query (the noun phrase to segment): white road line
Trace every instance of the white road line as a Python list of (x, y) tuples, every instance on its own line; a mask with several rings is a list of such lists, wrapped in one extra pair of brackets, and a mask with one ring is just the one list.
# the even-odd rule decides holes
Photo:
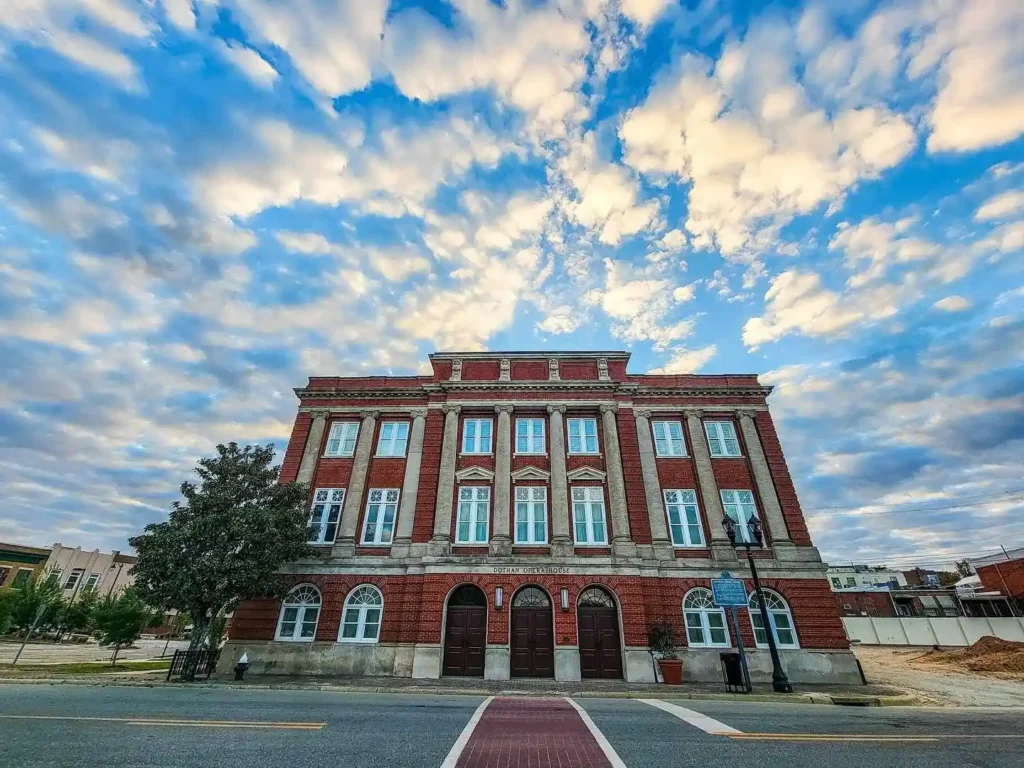
[(588, 714), (579, 704), (569, 697), (564, 698), (578, 713), (608, 760), (612, 768), (626, 768), (625, 764), (603, 734), (592, 720)]
[(455, 768), (455, 767), (473, 732), (488, 705), (493, 701), (494, 697), (490, 696), (485, 699), (477, 708), (449, 752), (442, 764), (440, 768)]
[(663, 701), (654, 699), (637, 699), (641, 702), (669, 713), (682, 720), (710, 734), (716, 735), (741, 734), (742, 732), (715, 719), (696, 711)]

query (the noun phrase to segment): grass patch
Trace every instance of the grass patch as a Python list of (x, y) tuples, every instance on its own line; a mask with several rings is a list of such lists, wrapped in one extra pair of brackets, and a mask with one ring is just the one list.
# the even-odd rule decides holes
[(0, 665), (0, 674), (7, 672), (30, 672), (48, 674), (106, 674), (133, 671), (166, 670), (170, 665), (170, 659), (150, 661), (124, 661), (112, 666), (107, 662), (89, 662), (58, 664), (19, 664), (13, 667), (9, 665)]

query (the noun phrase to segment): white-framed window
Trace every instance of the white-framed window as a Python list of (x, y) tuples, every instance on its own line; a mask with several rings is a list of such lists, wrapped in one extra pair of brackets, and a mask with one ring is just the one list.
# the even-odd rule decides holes
[(97, 573), (90, 573), (86, 580), (83, 588), (87, 590), (96, 588), (98, 584), (100, 575)]
[(735, 522), (736, 538), (738, 542), (753, 542), (748, 524), (751, 519), (758, 518), (757, 510), (752, 492), (748, 490), (721, 490), (720, 494), (725, 514)]
[(464, 486), (459, 488), (459, 499), (456, 529), (456, 544), (486, 544), (488, 540), (489, 517), (490, 511), (490, 488), (485, 486)]
[(836, 589), (841, 589), (842, 587), (841, 579), (836, 577), (832, 577), (831, 580), (832, 586)]
[(399, 494), (399, 489), (370, 489), (363, 529), (362, 543), (368, 545), (390, 545), (398, 510)]
[(728, 647), (730, 643), (724, 610), (714, 604), (711, 590), (704, 588), (694, 588), (687, 593), (683, 602), (683, 611), (687, 634), (688, 645), (692, 647)]
[(339, 632), (339, 642), (364, 643), (375, 643), (379, 640), (383, 609), (383, 598), (381, 592), (373, 585), (361, 585), (353, 590), (345, 600), (341, 626)]
[(573, 514), (575, 543), (582, 546), (606, 546), (608, 542), (605, 512), (604, 490), (601, 486), (595, 487), (572, 487)]
[(71, 590), (76, 587), (84, 574), (84, 569), (80, 568), (76, 568), (71, 571), (63, 587), (64, 590)]
[(567, 420), (569, 437), (568, 452), (572, 454), (598, 454), (597, 421), (593, 418), (571, 418)]
[(340, 520), (345, 493), (345, 489), (335, 488), (320, 488), (315, 491), (309, 520), (307, 542), (314, 544), (329, 544), (334, 542)]
[(351, 421), (339, 421), (331, 424), (325, 451), (325, 457), (350, 457), (354, 455), (359, 426), (359, 422)]
[(695, 489), (680, 489), (663, 491), (670, 532), (673, 545), (677, 547), (704, 547), (704, 542)]
[(21, 588), (28, 584), (31, 579), (32, 572), (32, 568), (19, 568), (17, 571), (11, 584), (12, 588)]
[(8, 577), (11, 569), (8, 567), (0, 566), (0, 588), (5, 584)]
[(523, 545), (538, 545), (547, 543), (547, 488), (542, 486), (522, 486), (515, 489), (515, 543)]
[(653, 421), (652, 425), (656, 454), (660, 457), (686, 457), (685, 443), (682, 430), (682, 425), (680, 421)]
[(312, 642), (315, 637), (320, 612), (321, 598), (320, 591), (308, 583), (294, 587), (283, 600), (275, 638), (280, 641), (301, 642)]
[(488, 418), (466, 419), (463, 424), (463, 433), (462, 454), (490, 454), (492, 450), (492, 438), (493, 420)]
[(710, 456), (715, 457), (737, 457), (741, 456), (739, 444), (734, 424), (730, 421), (705, 421), (704, 425), (708, 441)]
[(376, 455), (380, 457), (405, 457), (409, 428), (409, 423), (404, 421), (386, 421), (382, 423), (378, 441)]
[(545, 429), (544, 418), (517, 418), (516, 423), (516, 434), (515, 453), (520, 454), (545, 454)]
[[(773, 590), (763, 589), (765, 600), (777, 647), (793, 649), (799, 648), (798, 641), (790, 609), (783, 597)], [(757, 647), (767, 647), (768, 643), (764, 625), (759, 606), (757, 592), (752, 592), (748, 601), (748, 608), (754, 631)]]

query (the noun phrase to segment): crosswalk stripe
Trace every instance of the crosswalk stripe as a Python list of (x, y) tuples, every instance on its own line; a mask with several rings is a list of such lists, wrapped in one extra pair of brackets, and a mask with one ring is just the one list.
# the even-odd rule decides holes
[(493, 701), (494, 697), (490, 696), (485, 699), (477, 708), (449, 752), (440, 768), (454, 768), (488, 705)]
[(715, 719), (696, 711), (663, 701), (655, 699), (637, 699), (643, 703), (662, 710), (710, 734), (717, 735), (724, 735), (741, 734), (742, 732)]
[(612, 768), (626, 768), (625, 764), (603, 734), (590, 717), (589, 715), (579, 704), (569, 697), (565, 697), (565, 700), (575, 709), (608, 760)]

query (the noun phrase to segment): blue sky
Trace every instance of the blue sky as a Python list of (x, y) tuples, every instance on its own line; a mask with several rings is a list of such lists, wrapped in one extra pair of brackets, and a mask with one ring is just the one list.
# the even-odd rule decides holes
[(929, 563), (1024, 539), (1024, 259), (1024, 5), (999, 1), (776, 4), (650, 0), (359, 0), (13, 0), (0, 18), (0, 504), (0, 539), (124, 549), (126, 537), (162, 516), (196, 459), (223, 440), (274, 442), (283, 449), (296, 403), (291, 389), (313, 375), (417, 372), (433, 350), (626, 348), (635, 372), (757, 372), (777, 387), (771, 401), (816, 542), (829, 559)]

